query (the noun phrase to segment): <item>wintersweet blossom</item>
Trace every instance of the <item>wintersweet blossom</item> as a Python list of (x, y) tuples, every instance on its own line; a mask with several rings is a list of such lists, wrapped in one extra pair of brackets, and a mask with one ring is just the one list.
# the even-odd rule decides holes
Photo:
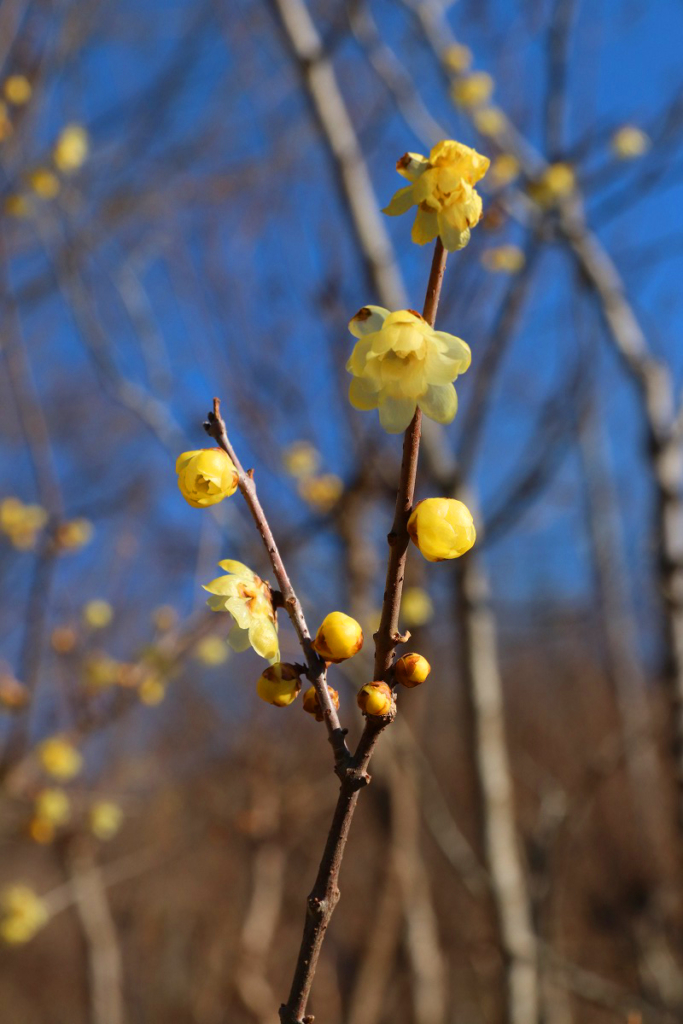
[(183, 453), (176, 460), (176, 472), (178, 476), (178, 486), (184, 498), (192, 507), (201, 508), (215, 504), (232, 495), (238, 487), (238, 473), (230, 457), (220, 448), (187, 451)]
[(53, 156), (55, 165), (62, 173), (69, 174), (78, 170), (86, 160), (89, 148), (89, 140), (87, 131), (83, 126), (76, 124), (70, 124), (65, 127), (60, 134), (54, 147)]
[(462, 77), (453, 83), (451, 90), (451, 96), (455, 104), (465, 109), (470, 110), (488, 102), (492, 94), (494, 87), (494, 80), (487, 72), (477, 71)]
[(615, 132), (611, 139), (611, 147), (616, 157), (623, 160), (633, 159), (641, 156), (648, 151), (651, 145), (651, 141), (648, 135), (641, 129), (633, 125), (624, 125)]
[(238, 652), (245, 650), (251, 645), (256, 652), (272, 664), (279, 661), (279, 648), (276, 616), (273, 606), (270, 586), (243, 563), (233, 560), (225, 560), (217, 563), (228, 574), (217, 578), (203, 588), (211, 595), (207, 603), (212, 611), (228, 611), (235, 621), (227, 639), (232, 649)]
[(433, 562), (456, 558), (466, 553), (475, 544), (476, 532), (472, 516), (467, 507), (459, 500), (447, 498), (429, 498), (419, 502), (414, 508), (408, 520), (407, 529), (412, 540), (426, 559)]
[(350, 402), (357, 409), (366, 411), (378, 408), (381, 426), (389, 433), (400, 433), (408, 427), (418, 407), (429, 417), (442, 424), (452, 422), (457, 410), (457, 396), (452, 382), (470, 366), (471, 354), (468, 345), (459, 338), (441, 331), (435, 331), (416, 311), (404, 310), (391, 313), (382, 307), (368, 306), (361, 309), (350, 322), (349, 329), (358, 340), (346, 368), (353, 376), (349, 393)]
[(37, 750), (40, 762), (44, 771), (56, 779), (65, 780), (71, 779), (81, 771), (83, 760), (82, 755), (70, 741), (63, 736), (55, 735), (42, 742)]
[(15, 945), (22, 944), (28, 941), (47, 923), (49, 916), (46, 905), (31, 888), (25, 885), (15, 884), (5, 888), (0, 895), (0, 936), (6, 944)]
[(487, 249), (483, 252), (481, 258), (482, 265), (488, 270), (495, 273), (515, 274), (523, 268), (525, 263), (525, 254), (521, 248), (512, 244), (507, 244)]
[(117, 804), (111, 801), (101, 800), (93, 804), (89, 812), (89, 821), (90, 829), (97, 838), (103, 841), (108, 841), (119, 831), (123, 818), (123, 812)]
[(489, 159), (471, 148), (453, 140), (443, 140), (433, 147), (428, 158), (416, 153), (407, 153), (397, 162), (397, 171), (412, 184), (397, 192), (383, 212), (391, 216), (403, 214), (416, 205), (418, 209), (411, 236), (416, 244), (426, 244), (439, 235), (446, 249), (452, 251), (463, 248), (470, 240), (470, 229), (478, 223), (482, 214), (482, 201), (474, 186), (485, 174), (490, 164)]

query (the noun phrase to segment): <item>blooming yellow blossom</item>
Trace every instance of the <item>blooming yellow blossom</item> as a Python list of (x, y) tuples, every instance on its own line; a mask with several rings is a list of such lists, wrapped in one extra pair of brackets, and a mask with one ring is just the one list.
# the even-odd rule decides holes
[(343, 482), (339, 476), (332, 473), (309, 477), (299, 480), (298, 491), (303, 500), (320, 512), (327, 512), (334, 507), (343, 492)]
[(27, 217), (30, 213), (30, 206), (25, 197), (16, 193), (7, 196), (3, 203), (4, 212), (9, 216), (19, 218)]
[(38, 756), (44, 770), (49, 774), (58, 779), (67, 780), (77, 775), (81, 771), (83, 760), (82, 755), (69, 740), (62, 736), (54, 736), (42, 742), (38, 749)]
[(349, 393), (350, 402), (356, 409), (367, 410), (378, 408), (381, 426), (389, 433), (400, 433), (408, 427), (418, 407), (429, 417), (443, 424), (452, 422), (457, 410), (457, 396), (452, 382), (469, 368), (471, 357), (470, 349), (464, 341), (447, 333), (434, 330), (417, 312), (406, 310), (391, 313), (382, 307), (368, 306), (360, 310), (350, 322), (349, 330), (358, 339), (346, 368), (353, 376)]
[(619, 159), (626, 160), (637, 158), (647, 152), (651, 145), (651, 140), (645, 132), (633, 125), (624, 125), (613, 134), (611, 141), (611, 147), (614, 153)]
[(384, 682), (374, 681), (362, 687), (357, 696), (357, 704), (365, 714), (375, 716), (386, 716), (393, 710), (394, 700), (391, 688)]
[(451, 88), (451, 96), (455, 104), (467, 110), (471, 110), (488, 102), (494, 89), (494, 80), (487, 72), (478, 71), (465, 76), (454, 82)]
[(93, 804), (89, 812), (89, 824), (92, 832), (99, 840), (108, 841), (119, 831), (123, 818), (123, 812), (117, 804), (111, 801), (102, 800)]
[(93, 524), (86, 518), (79, 517), (60, 524), (56, 534), (56, 542), (59, 548), (63, 550), (74, 550), (82, 547), (89, 543), (93, 536), (94, 532)]
[(529, 195), (542, 206), (551, 207), (560, 200), (572, 194), (576, 187), (576, 179), (574, 171), (570, 163), (558, 162), (547, 167), (544, 173), (540, 178), (529, 185)]
[(47, 522), (48, 518), (47, 512), (41, 506), (33, 504), (25, 504), (19, 499), (15, 497), (7, 497), (0, 502), (0, 530), (8, 536), (13, 546), (20, 550), (29, 550), (36, 546), (37, 535)]
[(489, 159), (471, 148), (452, 140), (445, 140), (433, 147), (428, 158), (416, 153), (406, 153), (397, 163), (397, 171), (412, 184), (397, 191), (383, 212), (391, 217), (401, 215), (416, 205), (418, 209), (411, 236), (414, 242), (421, 245), (432, 241), (438, 234), (446, 249), (453, 251), (463, 248), (470, 240), (470, 229), (478, 223), (482, 214), (482, 201), (473, 186), (485, 175), (490, 163)]
[(504, 114), (499, 108), (491, 106), (482, 108), (477, 110), (473, 113), (473, 122), (477, 130), (483, 135), (490, 136), (494, 136), (498, 135), (504, 131), (507, 124), (507, 120)]
[(320, 466), (320, 453), (310, 442), (301, 440), (291, 444), (283, 453), (283, 463), (286, 470), (291, 476), (300, 479), (312, 476)]
[(433, 562), (460, 557), (474, 545), (476, 536), (472, 515), (464, 504), (456, 499), (444, 498), (429, 498), (419, 502), (414, 508), (407, 523), (409, 535), (426, 559)]
[(472, 51), (466, 46), (462, 44), (454, 43), (447, 47), (442, 53), (442, 59), (443, 63), (448, 70), (457, 73), (461, 73), (468, 70), (472, 63), (473, 57)]
[[(304, 692), (303, 701), (303, 710), (314, 716), (317, 721), (323, 721), (323, 714), (317, 692), (313, 685)], [(327, 689), (334, 707), (338, 710), (340, 705), (338, 691), (327, 684)]]
[(511, 153), (503, 152), (493, 159), (490, 170), (489, 183), (494, 188), (501, 188), (509, 184), (517, 178), (520, 172), (520, 165), (518, 159)]
[(85, 604), (83, 608), (82, 614), (84, 622), (93, 629), (99, 629), (104, 628), (110, 624), (113, 619), (114, 610), (111, 604), (107, 601), (103, 599), (93, 599)]
[(266, 702), (278, 707), (287, 706), (293, 702), (299, 694), (301, 687), (300, 673), (292, 664), (276, 662), (262, 673), (257, 682), (257, 692), (259, 697)]
[(55, 165), (62, 173), (69, 174), (78, 170), (86, 160), (89, 148), (89, 141), (87, 131), (81, 125), (71, 124), (66, 126), (60, 134), (54, 147), (53, 158)]
[(415, 687), (423, 683), (427, 678), (431, 671), (431, 667), (426, 658), (416, 653), (409, 653), (402, 656), (396, 663), (394, 671), (397, 681), (403, 685), (410, 688)]
[(208, 635), (199, 640), (194, 649), (194, 656), (202, 663), (209, 666), (217, 666), (225, 663), (229, 656), (229, 649), (225, 641), (219, 637), (214, 635)]
[(426, 625), (434, 616), (434, 605), (428, 593), (423, 588), (415, 586), (404, 589), (401, 604), (401, 620), (408, 627), (418, 627)]
[(212, 611), (228, 611), (235, 621), (227, 639), (232, 649), (238, 652), (246, 650), (250, 645), (261, 656), (272, 663), (279, 662), (279, 648), (276, 615), (272, 605), (271, 587), (244, 564), (234, 560), (225, 560), (217, 564), (229, 574), (219, 577), (203, 588), (212, 595), (207, 602)]
[(39, 198), (47, 200), (55, 198), (58, 194), (60, 190), (60, 182), (58, 177), (50, 170), (46, 168), (37, 168), (28, 175), (27, 179), (28, 183), (31, 188)]
[(509, 244), (485, 250), (482, 254), (481, 259), (483, 267), (492, 272), (513, 274), (519, 272), (525, 265), (525, 255), (522, 249), (515, 245)]
[(49, 915), (45, 904), (30, 887), (17, 884), (5, 888), (0, 895), (0, 936), (7, 944), (16, 945), (29, 941), (48, 921)]
[(192, 507), (201, 508), (215, 504), (232, 495), (238, 487), (238, 473), (232, 461), (226, 453), (220, 448), (187, 451), (180, 455), (176, 462), (176, 471), (178, 475), (178, 486), (184, 498)]
[(23, 75), (16, 74), (8, 77), (3, 84), (3, 90), (6, 100), (12, 104), (17, 106), (25, 104), (30, 100), (32, 93), (32, 87), (30, 81)]
[(38, 842), (43, 844), (51, 842), (54, 837), (56, 829), (64, 824), (69, 820), (71, 811), (69, 798), (62, 789), (53, 788), (40, 791), (37, 796), (34, 807), (34, 817), (30, 825), (30, 832), (33, 839)]
[(356, 620), (342, 612), (336, 611), (328, 614), (324, 619), (317, 631), (313, 646), (316, 651), (325, 661), (339, 663), (352, 657), (363, 647), (363, 632), (361, 626)]

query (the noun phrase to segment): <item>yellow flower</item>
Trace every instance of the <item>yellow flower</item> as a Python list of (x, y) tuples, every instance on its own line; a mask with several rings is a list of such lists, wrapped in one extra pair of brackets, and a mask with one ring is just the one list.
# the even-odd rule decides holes
[(81, 770), (83, 761), (81, 753), (74, 747), (72, 743), (62, 736), (54, 736), (41, 743), (38, 749), (38, 755), (43, 768), (47, 773), (58, 779), (67, 780), (78, 774)]
[(154, 674), (150, 674), (145, 677), (140, 684), (138, 690), (138, 695), (141, 702), (147, 706), (157, 706), (164, 698), (166, 694), (166, 686), (162, 680)]
[(35, 799), (35, 813), (38, 818), (57, 826), (65, 824), (70, 818), (70, 803), (67, 794), (61, 788), (48, 788), (40, 791)]
[(490, 185), (495, 188), (501, 188), (515, 180), (518, 176), (520, 172), (520, 165), (518, 160), (513, 154), (505, 152), (494, 158), (491, 165), (490, 174)]
[(651, 140), (645, 132), (633, 125), (624, 125), (613, 134), (611, 141), (611, 147), (615, 155), (620, 159), (624, 160), (633, 159), (642, 156), (651, 147)]
[(476, 128), (482, 135), (491, 136), (496, 136), (505, 130), (507, 123), (504, 113), (498, 107), (485, 107), (477, 110), (473, 114), (473, 122)]
[(203, 638), (195, 645), (194, 654), (197, 660), (208, 666), (216, 666), (224, 663), (229, 658), (229, 649), (224, 640), (214, 634)]
[(353, 657), (361, 648), (363, 644), (363, 632), (361, 626), (356, 620), (342, 612), (334, 611), (325, 617), (318, 630), (312, 646), (324, 660), (329, 662), (338, 663)]
[(418, 209), (411, 236), (414, 242), (421, 245), (431, 241), (438, 235), (448, 251), (462, 249), (470, 240), (470, 229), (478, 223), (482, 214), (481, 198), (473, 186), (486, 174), (490, 161), (475, 150), (455, 141), (446, 140), (437, 144), (431, 151), (428, 159), (419, 154), (407, 153), (397, 163), (397, 171), (412, 184), (397, 191), (383, 212), (391, 217), (406, 213), (415, 204)]
[(434, 612), (433, 603), (428, 593), (420, 587), (410, 587), (403, 590), (401, 609), (401, 617), (406, 626), (420, 627), (426, 624), (433, 618)]
[(422, 656), (416, 653), (410, 653), (402, 656), (396, 663), (395, 668), (395, 676), (398, 682), (407, 687), (411, 688), (422, 684), (427, 678), (431, 670), (429, 662)]
[(7, 497), (0, 502), (0, 528), (9, 538), (14, 547), (20, 550), (31, 550), (35, 545), (38, 532), (44, 527), (48, 519), (47, 513), (41, 506), (33, 504), (25, 504), (19, 499), (15, 497)]
[(270, 586), (245, 565), (235, 560), (225, 560), (217, 564), (229, 574), (219, 577), (203, 588), (212, 595), (207, 602), (212, 611), (228, 611), (235, 621), (227, 639), (232, 649), (238, 652), (246, 650), (250, 645), (261, 656), (272, 663), (279, 662), (279, 648), (276, 616), (273, 607)]
[(488, 102), (492, 94), (494, 86), (493, 78), (486, 72), (478, 71), (470, 74), (454, 82), (451, 88), (451, 96), (455, 104), (467, 110), (471, 110)]
[(320, 463), (320, 454), (314, 446), (306, 441), (296, 441), (287, 448), (283, 454), (283, 463), (287, 472), (292, 476), (300, 479), (312, 476), (318, 468)]
[(47, 200), (55, 198), (60, 190), (60, 182), (57, 176), (50, 170), (46, 168), (38, 168), (28, 175), (28, 183), (32, 189), (39, 198)]
[(576, 180), (574, 171), (570, 164), (561, 162), (550, 165), (539, 179), (529, 184), (529, 195), (541, 206), (550, 207), (562, 199), (570, 195), (576, 189)]
[(3, 90), (6, 100), (14, 105), (22, 105), (28, 102), (32, 94), (32, 86), (28, 79), (23, 75), (10, 75), (5, 81), (3, 86)]
[(456, 73), (461, 73), (468, 70), (472, 63), (473, 58), (472, 51), (465, 45), (454, 43), (446, 48), (442, 53), (442, 60), (447, 69)]
[(335, 474), (324, 474), (320, 476), (304, 478), (299, 481), (298, 491), (303, 500), (320, 512), (328, 512), (337, 502), (343, 492), (343, 481)]
[(379, 716), (385, 716), (393, 710), (394, 700), (391, 688), (384, 682), (374, 681), (362, 687), (357, 696), (357, 704), (366, 715)]
[(99, 629), (104, 628), (110, 624), (113, 618), (114, 612), (113, 608), (109, 602), (103, 599), (93, 599), (85, 604), (83, 608), (82, 614), (84, 622), (93, 629)]
[(86, 684), (91, 690), (102, 690), (115, 685), (121, 682), (125, 665), (106, 654), (97, 652), (86, 658), (84, 665), (84, 676)]
[(491, 272), (514, 274), (520, 271), (525, 263), (525, 256), (523, 250), (514, 245), (504, 245), (486, 250), (482, 253), (481, 260), (484, 267)]
[(178, 475), (178, 486), (184, 498), (192, 507), (201, 508), (215, 504), (234, 493), (238, 485), (238, 473), (229, 456), (220, 448), (189, 451), (181, 454), (176, 461), (176, 471)]
[(476, 537), (476, 532), (471, 514), (465, 505), (456, 499), (442, 498), (428, 498), (418, 503), (411, 513), (407, 526), (410, 537), (426, 559), (433, 562), (460, 557), (474, 545)]
[(89, 819), (90, 829), (97, 838), (103, 841), (108, 841), (119, 831), (123, 818), (123, 812), (117, 804), (110, 801), (103, 800), (93, 804), (89, 812)]
[(56, 536), (56, 542), (59, 547), (64, 550), (72, 550), (80, 548), (89, 543), (92, 538), (94, 531), (93, 525), (87, 518), (81, 517), (60, 524)]
[(259, 678), (257, 684), (257, 692), (259, 697), (266, 702), (278, 707), (288, 706), (295, 700), (301, 689), (300, 674), (292, 664), (277, 662), (264, 671)]
[(55, 165), (62, 173), (67, 174), (73, 173), (81, 167), (87, 158), (89, 146), (88, 132), (81, 126), (77, 124), (71, 124), (66, 126), (60, 134), (54, 147), (53, 158)]
[[(314, 686), (311, 686), (305, 693), (303, 697), (303, 710), (314, 716), (316, 720), (322, 722), (324, 717), (321, 708), (317, 692)], [(334, 707), (338, 710), (340, 705), (338, 692), (327, 684), (327, 689)]]
[(442, 424), (452, 422), (457, 410), (457, 396), (452, 382), (469, 368), (471, 357), (470, 349), (464, 341), (447, 333), (433, 330), (417, 312), (406, 310), (391, 313), (382, 307), (368, 306), (360, 310), (350, 322), (349, 330), (358, 339), (346, 368), (353, 375), (348, 398), (355, 409), (368, 410), (378, 408), (381, 426), (389, 433), (400, 433), (408, 427), (418, 406), (424, 414)]
[(45, 903), (38, 897), (32, 889), (24, 885), (13, 885), (4, 889), (0, 895), (0, 935), (7, 944), (15, 945), (27, 942), (47, 923), (49, 916)]

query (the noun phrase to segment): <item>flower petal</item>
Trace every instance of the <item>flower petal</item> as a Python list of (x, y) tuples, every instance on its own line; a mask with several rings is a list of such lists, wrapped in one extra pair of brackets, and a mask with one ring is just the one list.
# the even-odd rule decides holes
[(179, 474), (183, 470), (185, 469), (193, 457), (199, 454), (201, 450), (194, 450), (192, 451), (187, 451), (181, 454), (176, 461), (175, 471)]
[(446, 332), (435, 331), (433, 336), (440, 341), (443, 345), (442, 351), (444, 355), (458, 363), (458, 374), (464, 373), (469, 367), (471, 363), (471, 350), (468, 344), (461, 339)]
[(412, 241), (419, 245), (423, 245), (433, 240), (439, 233), (438, 219), (435, 211), (419, 209), (412, 230), (411, 235)]
[(396, 434), (405, 431), (409, 425), (416, 411), (416, 399), (387, 397), (379, 404), (379, 414), (381, 426), (389, 433)]
[(212, 596), (206, 602), (210, 609), (215, 612), (222, 612), (226, 611), (226, 598), (219, 596)]
[(397, 162), (396, 169), (404, 178), (411, 182), (415, 182), (429, 167), (429, 160), (421, 154), (408, 152)]
[(377, 392), (372, 382), (364, 378), (354, 377), (350, 384), (349, 391), (349, 400), (352, 406), (357, 409), (363, 411), (368, 411), (377, 408), (378, 402), (378, 397)]
[(279, 647), (277, 631), (274, 625), (267, 620), (261, 620), (253, 622), (249, 629), (249, 641), (256, 653), (272, 663), (279, 661)]
[(373, 343), (375, 339), (375, 335), (370, 335), (362, 338), (356, 343), (352, 352), (346, 364), (346, 370), (357, 376), (364, 374), (367, 359), (373, 347)]
[(397, 191), (392, 198), (390, 202), (386, 207), (382, 209), (383, 213), (389, 216), (398, 216), (408, 211), (415, 203), (412, 184)]
[(349, 326), (349, 330), (356, 338), (361, 338), (369, 334), (375, 333), (380, 330), (386, 318), (389, 314), (389, 310), (382, 307), (372, 305), (368, 305), (361, 308), (350, 321)]
[(236, 560), (226, 559), (218, 563), (219, 567), (241, 579), (252, 581), (255, 575), (253, 571), (243, 563)]
[(443, 213), (439, 213), (438, 218), (438, 227), (437, 231), (440, 236), (444, 246), (449, 252), (460, 250), (468, 244), (470, 237), (470, 231), (468, 227), (461, 231)]
[(251, 613), (244, 598), (242, 597), (232, 597), (226, 600), (226, 609), (231, 615), (237, 624), (242, 629), (248, 629), (254, 617)]
[(439, 423), (444, 424), (451, 423), (457, 412), (458, 403), (455, 389), (451, 383), (439, 385), (430, 385), (425, 394), (418, 399), (418, 404), (425, 415)]
[(237, 577), (228, 575), (216, 578), (207, 585), (202, 586), (208, 593), (225, 597), (231, 597), (235, 595), (239, 581)]
[(234, 652), (239, 653), (247, 650), (250, 646), (250, 642), (249, 631), (245, 629), (241, 629), (237, 624), (234, 624), (227, 637), (227, 641)]

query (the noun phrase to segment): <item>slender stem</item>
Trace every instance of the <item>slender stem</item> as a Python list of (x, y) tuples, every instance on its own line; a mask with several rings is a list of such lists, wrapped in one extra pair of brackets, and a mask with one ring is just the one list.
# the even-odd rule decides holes
[[(360, 789), (371, 781), (367, 770), (380, 734), (393, 721), (394, 713), (381, 718), (366, 715), (366, 724), (351, 762), (340, 775), (341, 785), (339, 797), (314, 886), (308, 898), (304, 931), (289, 998), (279, 1011), (281, 1024), (305, 1024), (313, 1018), (304, 1017), (325, 933), (340, 895), (338, 883), (342, 859)], [(390, 548), (386, 583), (380, 627), (375, 636), (375, 680), (382, 680), (391, 667), (395, 646), (406, 639), (398, 634), (398, 621), (408, 543), (407, 523), (414, 495), (421, 430), (421, 414), (418, 409), (404, 436), (403, 457), (393, 525), (388, 540)], [(430, 325), (434, 325), (447, 256), (441, 241), (437, 238), (424, 305), (424, 317)]]
[(341, 772), (351, 761), (351, 755), (345, 739), (346, 730), (342, 729), (336, 709), (333, 704), (326, 683), (326, 665), (314, 649), (301, 604), (291, 583), (265, 513), (260, 503), (253, 478), (253, 471), (245, 471), (229, 440), (225, 424), (220, 412), (220, 400), (214, 397), (213, 410), (204, 427), (231, 459), (238, 473), (238, 486), (249, 508), (268, 555), (282, 595), (282, 601), (296, 632), (306, 659), (308, 677), (316, 690), (334, 753), (336, 770)]

